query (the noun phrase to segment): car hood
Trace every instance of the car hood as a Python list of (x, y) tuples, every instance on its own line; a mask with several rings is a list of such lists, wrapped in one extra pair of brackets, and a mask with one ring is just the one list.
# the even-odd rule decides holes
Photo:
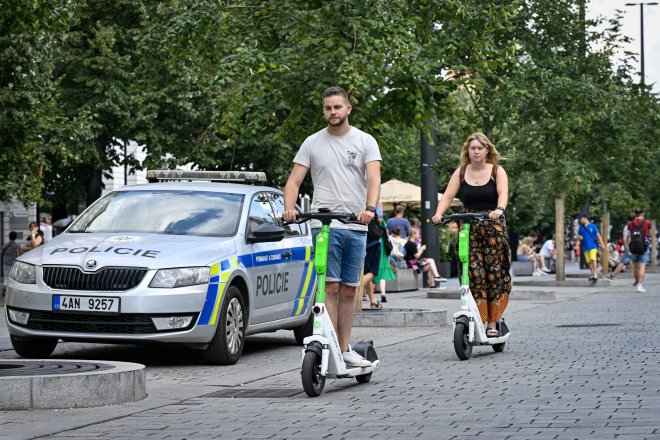
[(64, 265), (79, 266), (89, 270), (109, 266), (123, 266), (146, 267), (152, 269), (175, 267), (204, 266), (236, 253), (234, 237), (206, 237), (154, 234), (146, 234), (64, 233), (54, 238), (47, 243), (19, 257), (21, 261), (37, 265)]

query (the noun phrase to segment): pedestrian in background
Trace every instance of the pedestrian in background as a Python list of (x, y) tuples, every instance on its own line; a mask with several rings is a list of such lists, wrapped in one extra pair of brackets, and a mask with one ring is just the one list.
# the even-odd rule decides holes
[(408, 219), (404, 217), (405, 209), (403, 206), (400, 205), (395, 208), (395, 216), (388, 219), (387, 223), (387, 227), (390, 232), (394, 231), (397, 226), (400, 230), (400, 235), (404, 240), (407, 239), (409, 232), (411, 228), (411, 224)]
[(47, 213), (41, 215), (40, 228), (43, 234), (44, 243), (46, 243), (53, 238), (52, 216)]
[[(634, 268), (634, 285), (639, 293), (647, 292), (643, 286), (646, 265), (650, 259), (650, 231), (651, 225), (650, 221), (645, 219), (642, 207), (635, 210), (635, 219), (628, 222), (629, 239), (628, 246), (632, 263)], [(641, 242), (640, 247), (636, 246), (638, 238)]]
[(9, 242), (4, 245), (2, 249), (3, 265), (3, 289), (2, 294), (4, 295), (8, 285), (9, 275), (13, 264), (15, 260), (20, 254), (20, 245), (16, 242), (17, 234), (14, 230), (9, 233)]
[(578, 239), (580, 242), (580, 251), (584, 256), (585, 261), (591, 273), (589, 281), (596, 282), (598, 277), (597, 273), (598, 251), (599, 246), (603, 253), (607, 251), (606, 247), (599, 232), (598, 227), (590, 221), (589, 213), (583, 211), (579, 216), (580, 226), (578, 230)]
[[(378, 206), (376, 215), (381, 227), (386, 231), (381, 239), (381, 253), (378, 273), (374, 280), (374, 284), (378, 283), (381, 299), (381, 303), (387, 303), (386, 290), (386, 281), (395, 280), (396, 278), (389, 256), (393, 247), (393, 245), (387, 232), (387, 224), (383, 218), (383, 214), (382, 209)], [(387, 251), (388, 247), (390, 250), (389, 255)]]
[(27, 239), (27, 242), (21, 245), (21, 251), (26, 252), (36, 248), (42, 245), (44, 241), (43, 238), (43, 232), (39, 228), (39, 224), (36, 222), (31, 222), (29, 225), (30, 235)]

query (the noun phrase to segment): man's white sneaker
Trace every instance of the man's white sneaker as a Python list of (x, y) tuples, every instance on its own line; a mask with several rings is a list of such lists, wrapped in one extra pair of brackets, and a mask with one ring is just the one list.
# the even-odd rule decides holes
[(538, 270), (534, 271), (532, 275), (535, 276), (542, 276), (543, 274), (540, 270), (536, 269)]
[(342, 353), (342, 357), (347, 367), (351, 368), (352, 367), (369, 367), (373, 364), (367, 360), (357, 353), (349, 346), (349, 351)]
[(641, 283), (638, 283), (637, 286), (637, 292), (643, 293), (646, 292), (646, 291)]

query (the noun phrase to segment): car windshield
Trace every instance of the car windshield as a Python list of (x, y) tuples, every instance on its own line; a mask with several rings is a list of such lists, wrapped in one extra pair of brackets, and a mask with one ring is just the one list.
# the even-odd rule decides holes
[(73, 223), (68, 232), (79, 233), (106, 232), (115, 233), (152, 233), (174, 235), (187, 235), (225, 237), (235, 235), (239, 224), (244, 195), (228, 193), (181, 190), (131, 190), (110, 193), (96, 203)]

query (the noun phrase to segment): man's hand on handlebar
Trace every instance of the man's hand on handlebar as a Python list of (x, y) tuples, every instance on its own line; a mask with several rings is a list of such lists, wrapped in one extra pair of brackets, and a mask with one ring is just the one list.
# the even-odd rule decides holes
[(442, 222), (442, 215), (439, 215), (437, 214), (432, 217), (432, 223), (434, 224), (438, 224)]
[(294, 210), (285, 210), (283, 213), (283, 218), (285, 222), (295, 222), (297, 217), (296, 215), (296, 211)]
[(367, 224), (375, 217), (375, 213), (370, 211), (362, 211), (357, 214), (357, 221), (363, 223)]

